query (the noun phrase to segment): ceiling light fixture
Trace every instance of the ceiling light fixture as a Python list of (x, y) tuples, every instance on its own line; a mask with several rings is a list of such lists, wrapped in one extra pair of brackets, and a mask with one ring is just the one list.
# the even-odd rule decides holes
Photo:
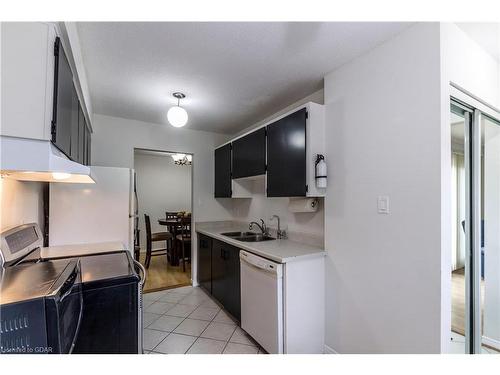
[(178, 154), (173, 154), (171, 155), (174, 161), (174, 164), (179, 165), (192, 165), (192, 155), (188, 155), (180, 153), (176, 153)]
[(184, 108), (180, 107), (180, 100), (186, 97), (184, 93), (176, 92), (172, 94), (178, 100), (177, 106), (173, 106), (168, 110), (167, 117), (170, 124), (175, 127), (182, 127), (186, 124), (188, 120), (188, 116), (187, 112)]

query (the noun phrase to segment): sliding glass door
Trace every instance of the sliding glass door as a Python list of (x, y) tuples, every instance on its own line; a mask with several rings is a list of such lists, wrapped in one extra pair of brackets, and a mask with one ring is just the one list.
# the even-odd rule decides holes
[(472, 110), (460, 104), (452, 102), (451, 109), (451, 210), (452, 221), (451, 276), (452, 280), (451, 299), (451, 353), (470, 353), (471, 332), (470, 327), (470, 306), (467, 302), (470, 298), (471, 291), (469, 278), (471, 239), (471, 199), (470, 199), (472, 183), (471, 168), (471, 150)]
[(493, 108), (484, 105), (471, 97), (470, 102), (452, 99), (451, 106), (451, 211), (452, 223), (451, 275), (452, 281), (451, 306), (451, 350), (455, 353), (489, 353), (500, 354), (500, 121), (500, 113)]
[(482, 352), (500, 352), (500, 121), (482, 114), (480, 119), (481, 123), (481, 194), (481, 214), (480, 267), (480, 277), (481, 281), (480, 300), (482, 316), (481, 332)]

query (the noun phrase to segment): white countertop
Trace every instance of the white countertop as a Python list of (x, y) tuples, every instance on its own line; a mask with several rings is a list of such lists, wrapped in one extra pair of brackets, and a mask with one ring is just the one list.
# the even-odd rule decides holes
[(196, 231), (239, 248), (261, 256), (279, 263), (284, 263), (301, 260), (313, 257), (325, 256), (326, 254), (323, 248), (308, 245), (286, 239), (257, 242), (244, 242), (222, 235), (220, 233), (235, 231), (248, 231), (248, 226), (243, 226), (241, 223), (224, 221), (225, 222), (198, 222), (195, 227)]
[(45, 247), (41, 248), (41, 259), (54, 258), (68, 256), (83, 256), (92, 254), (112, 252), (126, 250), (125, 246), (120, 242), (103, 242), (99, 243), (79, 244), (64, 245)]

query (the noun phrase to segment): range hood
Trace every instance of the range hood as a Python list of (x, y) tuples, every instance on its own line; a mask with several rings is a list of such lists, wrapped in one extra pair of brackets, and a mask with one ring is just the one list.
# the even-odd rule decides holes
[(95, 182), (91, 175), (90, 167), (71, 161), (49, 141), (21, 138), (6, 136), (0, 136), (0, 172), (2, 177), (10, 178), (23, 181), (59, 182), (68, 183), (93, 183)]

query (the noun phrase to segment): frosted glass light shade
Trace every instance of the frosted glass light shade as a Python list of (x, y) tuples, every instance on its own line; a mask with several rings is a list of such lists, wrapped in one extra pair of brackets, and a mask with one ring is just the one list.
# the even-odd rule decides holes
[(175, 127), (182, 127), (186, 124), (188, 120), (188, 116), (187, 111), (183, 108), (179, 106), (174, 106), (169, 109), (167, 115), (168, 120), (171, 125)]

